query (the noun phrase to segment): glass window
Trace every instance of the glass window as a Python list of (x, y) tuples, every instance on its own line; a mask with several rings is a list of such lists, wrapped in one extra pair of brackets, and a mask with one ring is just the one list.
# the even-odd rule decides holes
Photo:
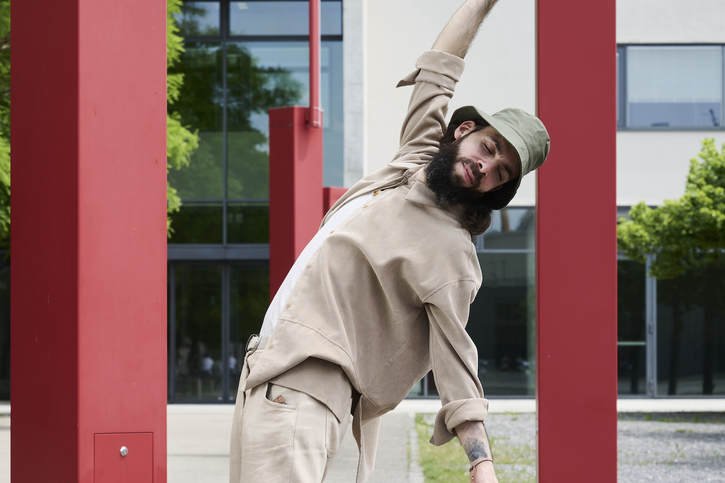
[(220, 33), (220, 6), (218, 2), (186, 1), (182, 5), (182, 9), (181, 13), (176, 15), (175, 19), (180, 30), (181, 35), (186, 37), (197, 36), (218, 36)]
[(235, 400), (243, 359), (243, 352), (250, 335), (259, 333), (263, 319), (269, 303), (269, 262), (245, 262), (231, 264), (230, 283), (230, 323), (229, 358), (228, 363), (230, 371), (230, 398)]
[(216, 264), (202, 263), (175, 263), (174, 268), (174, 295), (175, 305), (174, 309), (175, 319), (169, 322), (174, 324), (175, 335), (174, 386), (174, 393), (170, 395), (174, 401), (217, 401), (223, 398), (222, 378), (223, 372), (221, 337), (222, 311), (221, 295), (222, 291), (222, 267)]
[(645, 308), (645, 268), (643, 264), (628, 260), (618, 260), (618, 378), (619, 394), (642, 394), (646, 392), (646, 370), (645, 363), (646, 359)]
[(701, 127), (714, 128), (722, 126), (723, 86), (723, 48), (719, 46), (629, 46), (626, 50), (626, 76), (627, 104), (626, 123), (628, 127), (639, 128), (682, 128)]
[[(247, 36), (258, 35), (269, 36), (308, 35), (309, 29), (309, 7), (307, 1), (249, 1), (245, 2), (233, 1), (230, 4), (230, 34)], [(321, 35), (342, 35), (342, 6), (340, 1), (321, 1)]]
[(221, 203), (209, 204), (195, 204), (191, 203), (182, 205), (181, 209), (172, 215), (172, 228), (173, 232), (169, 241), (171, 243), (188, 243), (203, 244), (222, 243), (223, 209)]
[(533, 249), (535, 245), (535, 210), (531, 208), (505, 208), (501, 210), (493, 211), (491, 225), (481, 238), (477, 239), (477, 247), (479, 250), (514, 249)]
[[(240, 200), (264, 200), (268, 199), (269, 181), (268, 141), (269, 131), (267, 112), (269, 108), (295, 105), (307, 105), (309, 101), (309, 67), (307, 42), (269, 42), (232, 43), (227, 47), (227, 74), (228, 96), (227, 112), (229, 157), (228, 198)], [(339, 41), (322, 42), (321, 59), (321, 83), (324, 137), (324, 185), (340, 187), (343, 183), (343, 136), (342, 47)]]
[(255, 203), (247, 203), (245, 204), (230, 204), (228, 207), (228, 232), (227, 230), (228, 243), (269, 243), (269, 205), (265, 203), (253, 204)]
[(484, 282), (472, 306), (467, 329), (478, 349), (479, 359), (478, 372), (485, 391), (490, 395), (514, 395), (533, 396), (535, 391), (535, 314), (534, 257), (532, 253), (478, 253), (484, 277)]
[(725, 266), (721, 265), (689, 273), (671, 280), (661, 280), (657, 282), (657, 317), (658, 395), (725, 395), (725, 299), (722, 295), (725, 291)]
[(224, 181), (223, 159), (224, 155), (223, 136), (223, 116), (224, 100), (222, 80), (222, 51), (219, 44), (201, 43), (192, 43), (187, 45), (181, 61), (176, 68), (177, 72), (183, 73), (184, 81), (179, 98), (175, 105), (183, 123), (199, 133), (199, 148), (194, 152), (189, 166), (179, 170), (172, 170), (169, 174), (169, 181), (178, 191), (183, 202), (196, 201), (222, 200), (224, 196)]

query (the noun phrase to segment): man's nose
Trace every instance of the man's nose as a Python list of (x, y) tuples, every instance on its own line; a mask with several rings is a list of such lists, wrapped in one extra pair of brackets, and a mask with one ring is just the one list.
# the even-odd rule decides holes
[(490, 162), (484, 162), (484, 161), (479, 159), (478, 161), (477, 159), (477, 166), (482, 175), (487, 176), (489, 171), (490, 171)]

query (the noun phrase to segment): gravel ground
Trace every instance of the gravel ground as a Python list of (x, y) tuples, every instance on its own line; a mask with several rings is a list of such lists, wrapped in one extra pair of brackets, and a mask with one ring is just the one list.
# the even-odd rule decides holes
[[(632, 483), (651, 481), (668, 482), (725, 482), (725, 413), (705, 414), (689, 414), (620, 414), (618, 425), (618, 481)], [(506, 445), (522, 452), (522, 461), (530, 460), (527, 455), (535, 455), (536, 414), (496, 414), (491, 417), (487, 427), (495, 445)], [(500, 468), (502, 473), (525, 475), (535, 478), (535, 463), (521, 465), (516, 468)]]

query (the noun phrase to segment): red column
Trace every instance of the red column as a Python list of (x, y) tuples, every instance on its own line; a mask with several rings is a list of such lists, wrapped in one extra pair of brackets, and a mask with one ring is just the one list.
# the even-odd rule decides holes
[(11, 467), (13, 483), (55, 482), (166, 482), (166, 297), (165, 0), (37, 0), (12, 2), (12, 165), (13, 169), (11, 262), (12, 272), (12, 400)]
[(332, 206), (336, 203), (338, 199), (342, 197), (347, 190), (347, 188), (341, 187), (323, 187), (323, 215), (327, 213)]
[(306, 121), (309, 111), (307, 107), (287, 107), (269, 110), (270, 136), (270, 295), (274, 296), (295, 259), (319, 228), (323, 211), (322, 175), (323, 171), (322, 162), (323, 158), (322, 129), (314, 127)]
[(538, 35), (538, 112), (548, 127), (552, 140), (551, 158), (539, 172), (537, 209), (538, 319), (538, 476), (540, 482), (615, 482), (617, 475), (616, 427), (617, 371), (617, 298), (615, 145), (616, 141), (615, 0), (584, 2), (561, 0), (538, 0)]

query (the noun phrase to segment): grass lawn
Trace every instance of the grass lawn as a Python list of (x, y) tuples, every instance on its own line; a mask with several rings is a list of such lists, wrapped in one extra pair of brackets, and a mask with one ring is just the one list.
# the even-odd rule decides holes
[[(416, 414), (416, 428), (418, 437), (419, 459), (426, 483), (468, 483), (470, 479), (468, 472), (468, 460), (456, 437), (444, 446), (434, 446), (429, 443), (433, 428), (434, 415), (422, 414)], [(534, 446), (512, 444), (503, 436), (498, 438), (490, 437), (490, 441), (494, 455), (497, 477), (501, 483), (516, 482), (527, 483), (536, 481), (536, 454)], [(516, 417), (514, 414), (508, 417)]]

